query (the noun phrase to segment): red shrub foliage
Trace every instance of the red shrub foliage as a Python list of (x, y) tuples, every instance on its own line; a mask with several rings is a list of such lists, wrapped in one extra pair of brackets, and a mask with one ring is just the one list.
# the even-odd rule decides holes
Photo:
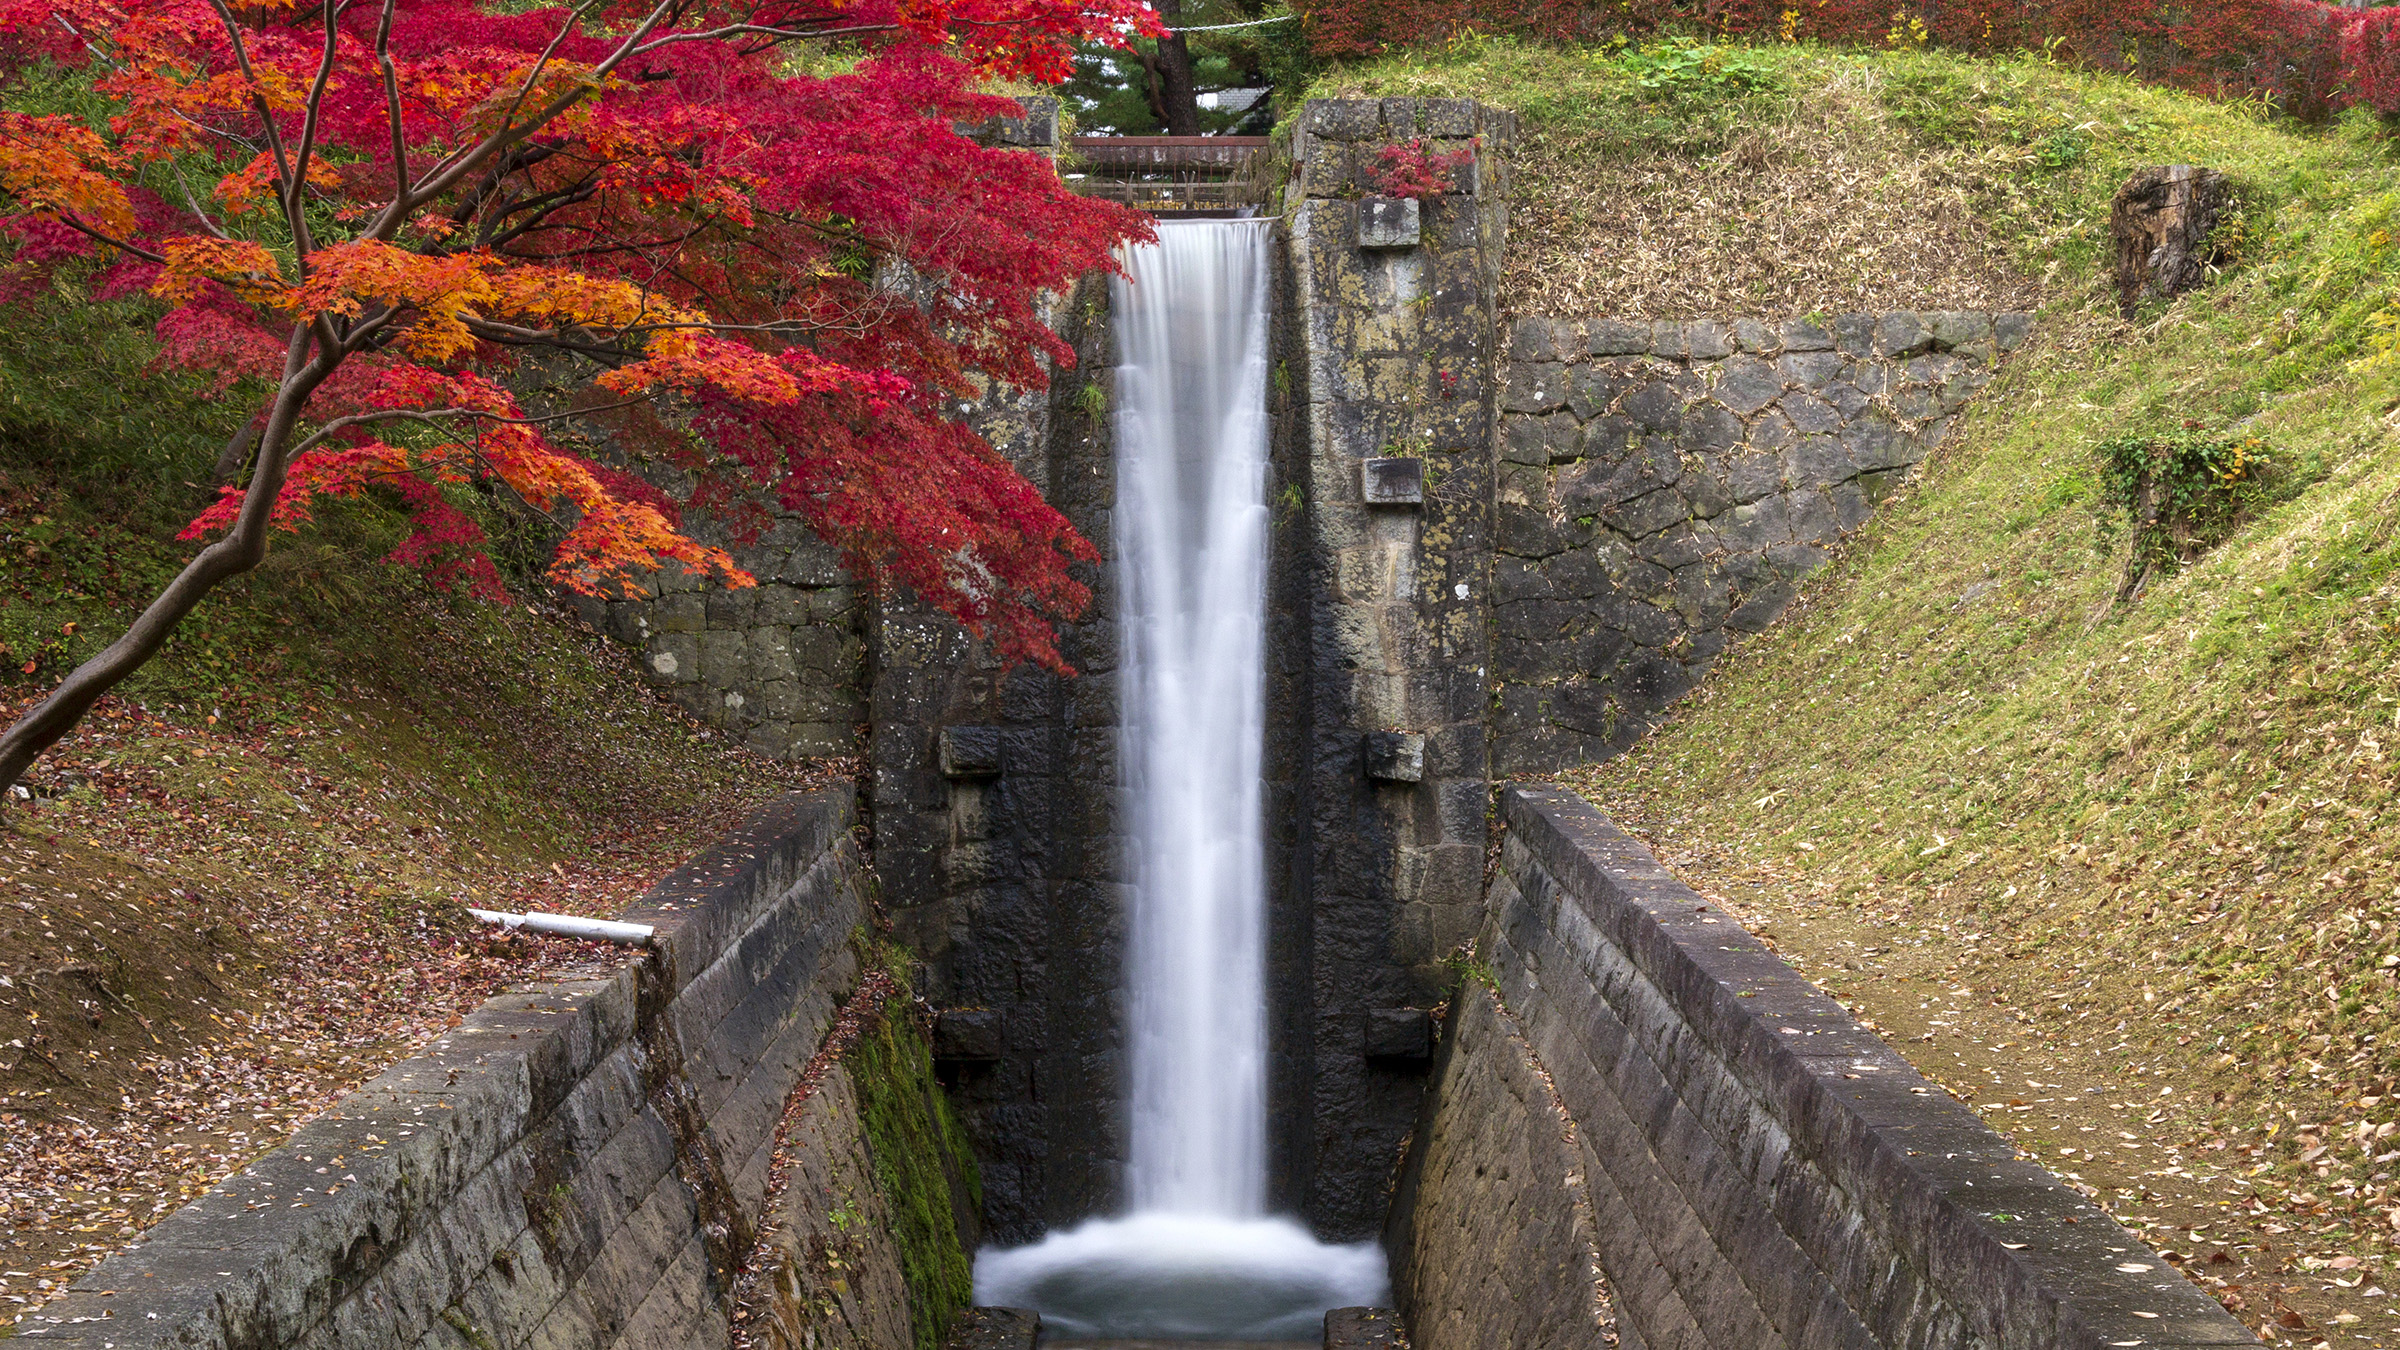
[(2316, 0), (1938, 0), (1303, 0), (1301, 7), (1314, 51), (1338, 58), (1443, 40), (1462, 32), (1505, 32), (1554, 41), (1586, 41), (1620, 35), (1638, 37), (1672, 25), (1736, 37), (1812, 40), (1843, 46), (1918, 40), (1970, 52), (2050, 48), (2093, 66), (2217, 97), (2263, 97), (2295, 116), (2314, 119), (2351, 102), (2400, 113), (2400, 9), (2347, 10)]
[(2349, 93), (2356, 99), (2385, 112), (2400, 110), (2400, 8), (2379, 8), (2343, 18), (2339, 57), (2344, 76), (2349, 82)]
[(1448, 153), (1432, 151), (1421, 138), (1382, 148), (1366, 173), (1378, 195), (1423, 200), (1441, 196), (1455, 190), (1456, 173), (1473, 163), (1474, 151), (1468, 148)]

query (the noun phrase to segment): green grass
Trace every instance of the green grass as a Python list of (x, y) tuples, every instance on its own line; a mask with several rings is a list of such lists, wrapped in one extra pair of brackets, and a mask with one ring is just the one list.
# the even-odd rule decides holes
[[(2361, 112), (2313, 133), (2275, 119), (2254, 104), (2221, 104), (2048, 62), (2038, 55), (1975, 61), (1923, 50), (1855, 51), (1800, 44), (1559, 48), (1471, 36), (1447, 46), (1324, 70), (1301, 96), (1470, 96), (1518, 111), (1524, 127), (1514, 148), (1516, 216), (1511, 254), (1540, 253), (1584, 225), (1586, 197), (1649, 189), (1632, 171), (1681, 162), (1690, 176), (1792, 174), (1774, 155), (1807, 158), (1839, 145), (1860, 148), (1883, 172), (1832, 185), (1831, 215), (1902, 208), (1930, 189), (1958, 190), (1980, 232), (2074, 312), (2094, 307), (2113, 248), (2107, 231), (2109, 196), (2133, 167), (2164, 163), (2206, 163), (2233, 173), (2242, 204), (2221, 237), (2234, 242), (2251, 279), (2231, 306), (2204, 301), (2215, 336), (2270, 342), (2228, 379), (2127, 384), (2147, 415), (2203, 395), (2209, 413), (2240, 416), (2366, 350), (2389, 296), (2394, 177), (2383, 125)], [(1706, 268), (1704, 257), (1667, 257), (1660, 265)]]

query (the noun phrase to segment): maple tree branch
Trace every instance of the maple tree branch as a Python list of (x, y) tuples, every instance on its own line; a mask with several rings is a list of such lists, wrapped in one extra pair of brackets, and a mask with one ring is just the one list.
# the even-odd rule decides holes
[(400, 103), (400, 70), (392, 62), (392, 16), (399, 8), (399, 0), (383, 0), (383, 15), (375, 24), (375, 64), (383, 71), (383, 116), (392, 125), (392, 199), (396, 201), (408, 194), (408, 118)]
[[(519, 143), (587, 97), (595, 86), (633, 53), (641, 43), (671, 12), (676, 0), (661, 0), (612, 53), (590, 71), (590, 84), (554, 99), (520, 128), (504, 125), (473, 146), (448, 157), (407, 193), (396, 199), (369, 235), (386, 241), (410, 213), (454, 187), (466, 174), (485, 159)], [(225, 0), (210, 0), (221, 7)]]
[(54, 213), (61, 224), (107, 246), (121, 250), (146, 261), (164, 265), (167, 261), (164, 255), (114, 237), (85, 224), (66, 211), (56, 209)]
[(674, 45), (694, 41), (711, 41), (740, 36), (768, 37), (777, 43), (799, 41), (819, 41), (866, 34), (898, 31), (898, 26), (889, 24), (857, 25), (835, 29), (796, 29), (754, 24), (731, 24), (712, 29), (670, 34), (646, 44), (635, 54), (642, 55)]
[[(571, 188), (562, 188), (511, 204), (488, 219), (478, 238), (479, 246), (496, 249), (501, 245), (539, 227), (555, 211), (586, 202), (598, 195), (599, 188), (588, 180)], [(540, 214), (496, 234), (494, 230), (511, 216), (527, 210), (537, 210)]]
[(304, 104), (305, 109), (300, 144), (295, 156), (295, 168), (284, 197), (284, 208), (294, 236), (296, 253), (303, 259), (314, 250), (304, 211), (309, 165), (314, 153), (324, 96), (336, 59), (338, 48), (338, 21), (347, 0), (322, 0), (325, 17), (325, 40), (319, 66)]
[(537, 143), (514, 149), (496, 159), (478, 186), (452, 209), (449, 217), (454, 227), (465, 224), (505, 187), (509, 178), (541, 163), (562, 151), (560, 146)]
[(613, 366), (629, 358), (629, 354), (616, 349), (608, 342), (588, 338), (578, 339), (567, 329), (532, 329), (484, 318), (471, 318), (464, 321), (470, 332), (486, 340), (510, 346), (549, 346), (583, 355), (600, 363)]
[(0, 794), (16, 783), (28, 766), (79, 723), (97, 701), (158, 653), (184, 618), (222, 582), (254, 568), (265, 556), (273, 506), (281, 491), (290, 462), (287, 446), (293, 429), (309, 398), (339, 364), (339, 358), (320, 349), (311, 357), (310, 325), (296, 325), (287, 346), (284, 375), (262, 433), (250, 488), (237, 519), (226, 535), (201, 549), (112, 644), (76, 667), (53, 691), (0, 734)]
[[(290, 161), (270, 108), (258, 87), (258, 81), (237, 18), (224, 0), (209, 0), (226, 32), (238, 66), (251, 90), (251, 101), (261, 118), (265, 135), (278, 167), (279, 180), (287, 185), (292, 177)], [(306, 271), (305, 252), (300, 266), (303, 277)]]
[(170, 160), (170, 167), (193, 215), (218, 239), (229, 240), (233, 237), (202, 207), (179, 159)]
[(539, 83), (540, 78), (558, 48), (569, 33), (573, 31), (588, 6), (588, 2), (572, 7), (560, 27), (545, 47), (503, 115), (501, 125), (504, 130), (513, 122), (525, 99)]
[(250, 417), (228, 442), (213, 468), (208, 486), (212, 497), (216, 489), (238, 484), (250, 461), (251, 450), (264, 428), (267, 414), (265, 409)]

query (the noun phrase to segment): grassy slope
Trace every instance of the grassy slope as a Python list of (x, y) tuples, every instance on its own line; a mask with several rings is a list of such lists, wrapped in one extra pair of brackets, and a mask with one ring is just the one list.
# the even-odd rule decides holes
[[(0, 1268), (0, 1331), (55, 1287), (505, 983), (615, 955), (574, 943), (494, 938), (464, 919), (459, 903), (610, 914), (774, 792), (825, 782), (847, 766), (774, 764), (730, 747), (638, 684), (624, 655), (548, 605), (495, 607), (447, 598), (379, 560), (400, 537), (397, 517), (370, 503), (338, 509), (203, 605), (167, 648), (26, 778), (39, 799), (0, 810)], [(19, 306), (0, 325), (0, 720), (7, 719), (115, 633), (193, 548), (171, 540), (239, 410), (190, 382), (148, 372), (147, 316), (140, 304)], [(540, 530), (487, 502), (479, 507), (528, 599), (539, 600)]]
[[(1753, 54), (1787, 76), (1787, 93), (1743, 99), (1734, 129), (1816, 123), (1940, 167), (1984, 216), (1988, 240), (2046, 288), (2041, 343), (2012, 361), (1907, 497), (1869, 525), (1775, 631), (1729, 655), (1674, 721), (1628, 757), (1571, 776), (1577, 786), (1642, 829), (1696, 882), (1737, 897), (1761, 921), (1851, 919), (1860, 944), (1926, 944), (1922, 977), (2012, 1004), (2004, 1020), (2100, 1082), (2153, 1073), (2185, 1089), (2145, 1132), (2211, 1147), (2242, 1212), (2276, 1211), (2259, 1234), (2303, 1234), (2308, 1269), (2347, 1253), (2383, 1265), (2400, 1209), (2381, 1133), (2400, 1117), (2400, 826), (2393, 797), (2400, 746), (2400, 481), (2390, 369), (2371, 364), (2372, 317), (2394, 298), (2395, 153), (2364, 120), (2312, 132), (2168, 93), (2024, 62), (1974, 63), (1909, 52), (1848, 56), (1783, 48)], [(2263, 435), (2278, 458), (2278, 501), (2188, 571), (2114, 605), (2126, 545), (2100, 530), (2092, 506), (2096, 441), (2190, 421)], [(2242, 261), (2216, 286), (2122, 325), (2103, 291), (2108, 193), (2131, 166), (2206, 163), (2231, 171), (2244, 195)], [(1515, 97), (1545, 125), (1530, 145), (1532, 184), (1649, 153), (1626, 142), (1628, 83), (1581, 56), (1471, 49), (1450, 57), (1335, 74), (1326, 87)], [(2150, 1193), (2131, 1179), (2110, 1198), (2131, 1205)], [(1580, 168), (1558, 145), (1600, 146)], [(1990, 1096), (1997, 1066), (1960, 1090)], [(1726, 172), (1723, 159), (1690, 165), (1695, 179)]]

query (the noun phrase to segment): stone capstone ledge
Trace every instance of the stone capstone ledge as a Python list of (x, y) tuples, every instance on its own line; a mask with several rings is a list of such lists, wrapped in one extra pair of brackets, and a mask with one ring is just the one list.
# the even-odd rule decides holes
[(1730, 641), (1771, 624), (1835, 543), (1896, 491), (1901, 478), (1947, 438), (1957, 413), (1991, 380), (2000, 358), (2030, 338), (2030, 314), (1896, 311), (1784, 320), (1517, 319), (1509, 333), (1497, 479), (1493, 658), (1499, 687), (1492, 739), (1495, 775), (1542, 772), (1613, 756), (1641, 737), (1704, 673)]
[[(1494, 992), (1525, 1033), (1518, 1054), (1550, 1087), (1571, 1123), (1569, 1142), (1599, 1221), (1594, 1243), (1617, 1310), (1620, 1344), (1653, 1347), (1991, 1347), (2000, 1350), (2256, 1345), (2250, 1333), (2130, 1233), (1997, 1135), (1573, 793), (1530, 786), (1504, 794), (1507, 839), (1492, 889), (1484, 949)], [(1523, 1115), (1452, 1089), (1431, 1110), (1436, 1136), (1469, 1136)], [(1497, 1190), (1558, 1185), (1536, 1169), (1451, 1169)], [(1502, 1316), (1510, 1298), (1557, 1298), (1558, 1290), (1509, 1291), (1507, 1273), (1466, 1317)], [(1442, 1250), (1421, 1236), (1397, 1254), (1404, 1294), (1424, 1284), (1416, 1269)], [(1446, 1320), (1403, 1308), (1423, 1350), (1468, 1343), (1428, 1339)], [(1437, 1173), (1424, 1170), (1416, 1207), (1463, 1201), (1432, 1193)], [(1510, 1068), (1481, 1080), (1502, 1085), (1522, 1076)], [(1542, 1263), (1523, 1263), (1523, 1279), (1543, 1279)], [(1546, 1201), (1563, 1210), (1576, 1198), (1561, 1192)], [(1508, 1048), (1487, 1035), (1486, 1054)]]
[(16, 1329), (29, 1340), (101, 1350), (165, 1347), (224, 1350), (672, 1346), (723, 1346), (729, 1333), (723, 1298), (730, 1261), (759, 1220), (774, 1125), (786, 1096), (858, 973), (850, 938), (868, 914), (848, 789), (785, 796), (653, 889), (623, 917), (657, 928), (647, 959), (601, 975), (545, 981), (495, 997), (420, 1055), (389, 1068), (277, 1148), (154, 1227), (139, 1245), (107, 1260)]

